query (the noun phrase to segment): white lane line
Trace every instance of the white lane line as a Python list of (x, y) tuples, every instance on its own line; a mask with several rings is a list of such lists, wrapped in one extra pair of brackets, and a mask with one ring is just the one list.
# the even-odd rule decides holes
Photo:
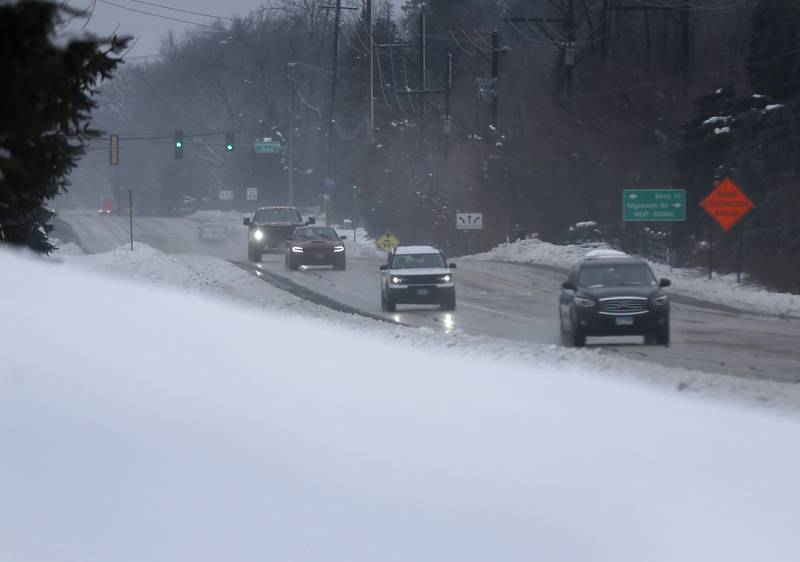
[(464, 306), (487, 312), (494, 314), (528, 322), (543, 324), (549, 324), (550, 322), (543, 320), (520, 316), (509, 313), (503, 312), (488, 308), (473, 304), (467, 303), (460, 299), (459, 306)]

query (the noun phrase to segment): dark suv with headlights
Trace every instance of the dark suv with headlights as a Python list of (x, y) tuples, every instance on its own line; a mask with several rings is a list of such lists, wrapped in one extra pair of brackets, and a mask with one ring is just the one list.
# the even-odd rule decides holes
[(648, 264), (640, 259), (621, 254), (617, 256), (587, 258), (575, 265), (562, 286), (559, 308), (562, 343), (580, 348), (585, 345), (587, 336), (614, 336), (643, 335), (646, 344), (670, 345), (670, 296), (662, 289), (671, 285), (668, 279), (657, 279)]
[(243, 218), (243, 224), (248, 227), (248, 256), (250, 261), (255, 262), (260, 261), (262, 254), (268, 249), (278, 250), (284, 248), (285, 241), (291, 237), (297, 227), (315, 223), (314, 217), (309, 217), (308, 221), (304, 221), (298, 209), (294, 207), (276, 207), (262, 207), (257, 210), (252, 218)]

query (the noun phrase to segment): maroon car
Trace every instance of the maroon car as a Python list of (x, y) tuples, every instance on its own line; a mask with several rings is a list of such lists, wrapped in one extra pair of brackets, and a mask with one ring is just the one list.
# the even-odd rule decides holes
[(344, 270), (346, 266), (345, 248), (342, 239), (333, 227), (323, 226), (305, 226), (296, 228), (291, 238), (286, 241), (285, 260), (287, 269), (295, 270), (302, 265), (311, 266), (330, 265), (339, 270)]

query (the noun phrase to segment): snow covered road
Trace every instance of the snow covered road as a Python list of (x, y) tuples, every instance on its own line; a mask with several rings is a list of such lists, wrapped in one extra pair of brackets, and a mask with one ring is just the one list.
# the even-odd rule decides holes
[[(456, 270), (458, 306), (455, 312), (443, 312), (434, 307), (400, 306), (395, 314), (380, 310), (378, 258), (349, 256), (347, 271), (335, 271), (324, 268), (290, 272), (285, 270), (282, 255), (265, 254), (259, 267), (273, 278), (285, 280), (282, 286), (307, 297), (310, 292), (372, 317), (378, 316), (395, 323), (434, 329), (445, 333), (460, 332), (497, 337), (525, 343), (558, 344), (557, 297), (564, 274), (557, 268), (472, 259), (460, 259)], [(589, 339), (589, 345), (605, 353), (675, 367), (729, 375), (786, 382), (800, 382), (800, 320), (751, 315), (688, 299), (675, 298), (673, 306), (673, 345), (669, 348), (640, 345), (641, 338)], [(201, 254), (229, 260), (256, 272), (256, 267), (246, 264), (246, 236), (244, 228), (233, 228), (226, 244), (210, 245), (200, 242), (197, 235), (198, 222), (180, 218), (136, 218), (134, 226), (134, 238), (170, 254)], [(66, 212), (60, 214), (74, 228), (88, 252), (105, 251), (128, 242), (126, 217), (100, 216), (90, 212)]]

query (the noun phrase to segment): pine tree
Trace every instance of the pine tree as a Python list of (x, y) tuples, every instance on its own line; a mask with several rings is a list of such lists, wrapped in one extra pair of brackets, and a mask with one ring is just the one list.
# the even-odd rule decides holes
[(89, 128), (90, 111), (96, 106), (91, 97), (99, 80), (109, 78), (121, 60), (112, 56), (125, 48), (127, 40), (115, 38), (103, 40), (87, 37), (72, 40), (62, 46), (53, 43), (57, 25), (65, 18), (79, 16), (76, 12), (52, 2), (38, 1), (24, 1), (0, 6), (0, 74), (5, 82), (0, 91), (0, 240), (16, 245), (26, 246), (40, 253), (48, 253), (54, 249), (47, 236), (53, 214), (44, 204), (68, 186), (67, 176), (84, 152), (84, 143), (100, 133)]
[(772, 0), (759, 0), (754, 9), (751, 21), (750, 53), (748, 59), (748, 70), (752, 86), (756, 93), (768, 95), (784, 101), (800, 93), (800, 5), (796, 2), (776, 2)]

